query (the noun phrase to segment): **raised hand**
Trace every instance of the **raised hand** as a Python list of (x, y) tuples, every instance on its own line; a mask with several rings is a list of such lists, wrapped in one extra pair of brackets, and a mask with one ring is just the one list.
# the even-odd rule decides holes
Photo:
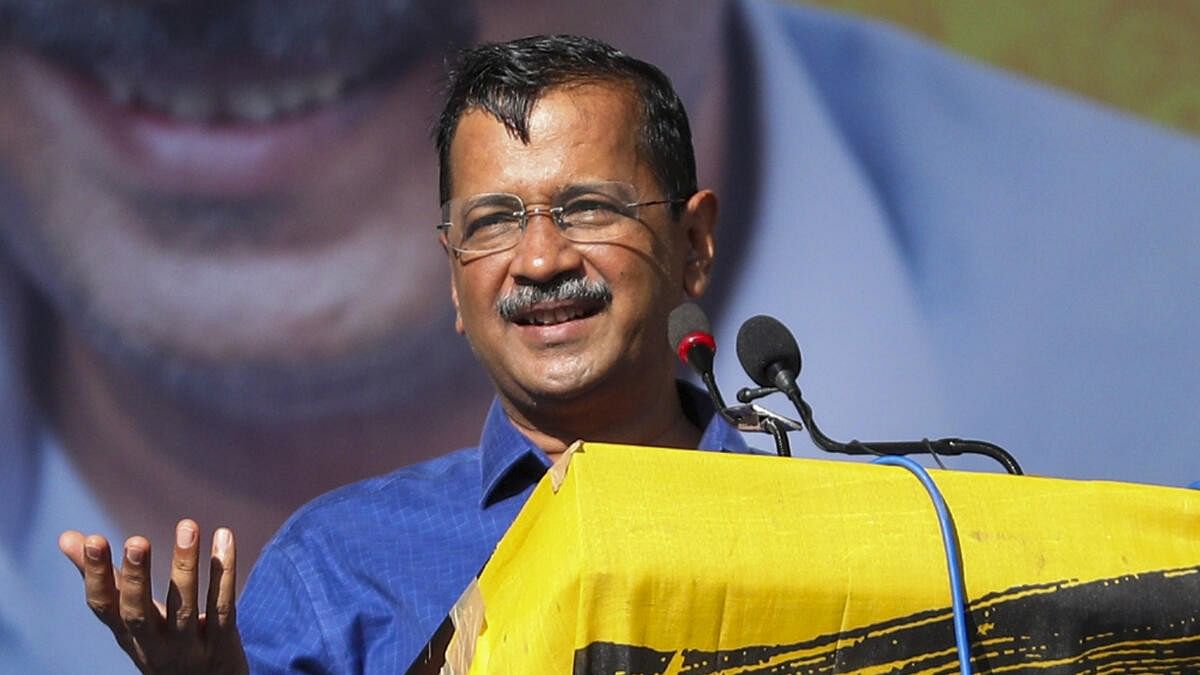
[(131, 537), (125, 543), (120, 570), (113, 567), (109, 542), (99, 535), (86, 536), (76, 531), (63, 532), (59, 540), (60, 549), (75, 565), (83, 576), (87, 604), (104, 624), (112, 631), (117, 642), (143, 674), (180, 674), (246, 675), (249, 671), (236, 626), (235, 606), (236, 584), (236, 551), (232, 532), (226, 528), (218, 528), (213, 536), (208, 587), (204, 614), (199, 613), (199, 527), (193, 520), (185, 519), (177, 524), (170, 579), (165, 605), (154, 601), (150, 585), (150, 542), (142, 536)]

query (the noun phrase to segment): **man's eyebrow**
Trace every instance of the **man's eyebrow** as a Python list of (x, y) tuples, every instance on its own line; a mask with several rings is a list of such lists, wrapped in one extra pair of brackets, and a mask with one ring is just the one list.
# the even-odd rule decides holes
[(495, 192), (475, 195), (464, 198), (462, 205), (463, 210), (467, 210), (483, 206), (493, 206), (497, 205), (508, 206), (515, 206), (520, 197), (510, 193)]
[[(598, 181), (594, 182), (581, 183), (566, 185), (557, 193), (556, 198), (558, 204), (579, 196), (600, 193), (609, 194), (612, 190), (602, 190), (601, 187), (617, 184), (622, 184), (622, 181)], [(633, 195), (621, 195), (622, 198), (628, 197), (632, 199)]]

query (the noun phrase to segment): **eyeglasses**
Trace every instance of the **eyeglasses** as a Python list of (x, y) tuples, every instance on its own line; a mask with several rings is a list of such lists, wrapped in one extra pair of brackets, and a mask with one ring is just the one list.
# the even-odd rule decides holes
[(670, 199), (638, 202), (635, 187), (622, 181), (569, 185), (553, 199), (550, 206), (527, 207), (519, 195), (504, 193), (487, 193), (452, 199), (442, 205), (443, 223), (436, 227), (445, 235), (447, 244), (460, 257), (465, 254), (476, 255), (495, 253), (515, 247), (521, 239), (531, 217), (542, 214), (550, 217), (565, 238), (575, 243), (596, 243), (615, 240), (628, 235), (639, 226), (638, 209), (647, 206), (684, 203), (687, 199)]

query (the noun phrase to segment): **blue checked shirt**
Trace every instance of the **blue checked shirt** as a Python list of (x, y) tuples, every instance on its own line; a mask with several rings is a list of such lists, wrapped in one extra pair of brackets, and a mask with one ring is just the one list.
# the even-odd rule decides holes
[[(253, 673), (402, 673), (410, 666), (468, 584), (479, 572), (550, 463), (546, 455), (512, 426), (497, 401), (493, 403), (483, 426), (480, 445), (336, 490), (309, 503), (290, 518), (262, 553), (239, 604), (239, 627)], [(680, 385), (681, 400), (691, 419), (707, 421), (699, 449), (747, 452), (744, 438), (716, 414), (704, 394), (689, 385)]]

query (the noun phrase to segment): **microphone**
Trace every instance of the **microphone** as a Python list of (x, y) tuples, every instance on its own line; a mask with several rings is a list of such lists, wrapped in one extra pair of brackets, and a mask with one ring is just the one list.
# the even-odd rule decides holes
[(800, 394), (795, 381), (801, 369), (801, 355), (797, 342), (789, 330), (775, 318), (765, 315), (756, 315), (745, 321), (739, 329), (736, 340), (737, 355), (743, 368), (752, 380), (761, 387), (778, 389), (788, 395), (789, 399)]
[(796, 382), (801, 366), (800, 350), (793, 335), (781, 322), (771, 316), (759, 315), (750, 318), (739, 328), (736, 347), (739, 360), (748, 375), (760, 388), (756, 390), (742, 389), (738, 394), (738, 400), (744, 403), (777, 391), (784, 393), (795, 407), (814, 444), (827, 452), (857, 455), (902, 455), (926, 453), (933, 455), (959, 455), (968, 453), (985, 455), (997, 461), (1011, 474), (1020, 475), (1022, 471), (1014, 458), (1002, 448), (988, 442), (950, 438), (931, 441), (927, 439), (917, 442), (877, 442), (865, 443), (855, 440), (848, 443), (840, 443), (824, 435), (813, 421), (811, 408), (803, 399)]
[(718, 412), (729, 419), (724, 400), (717, 386), (713, 369), (713, 362), (716, 346), (708, 318), (700, 307), (694, 303), (688, 302), (681, 304), (671, 311), (668, 317), (668, 342), (683, 363), (699, 376)]
[(709, 322), (704, 312), (698, 305), (688, 302), (678, 306), (668, 315), (668, 341), (682, 362), (703, 378), (713, 372), (713, 362), (716, 346)]

